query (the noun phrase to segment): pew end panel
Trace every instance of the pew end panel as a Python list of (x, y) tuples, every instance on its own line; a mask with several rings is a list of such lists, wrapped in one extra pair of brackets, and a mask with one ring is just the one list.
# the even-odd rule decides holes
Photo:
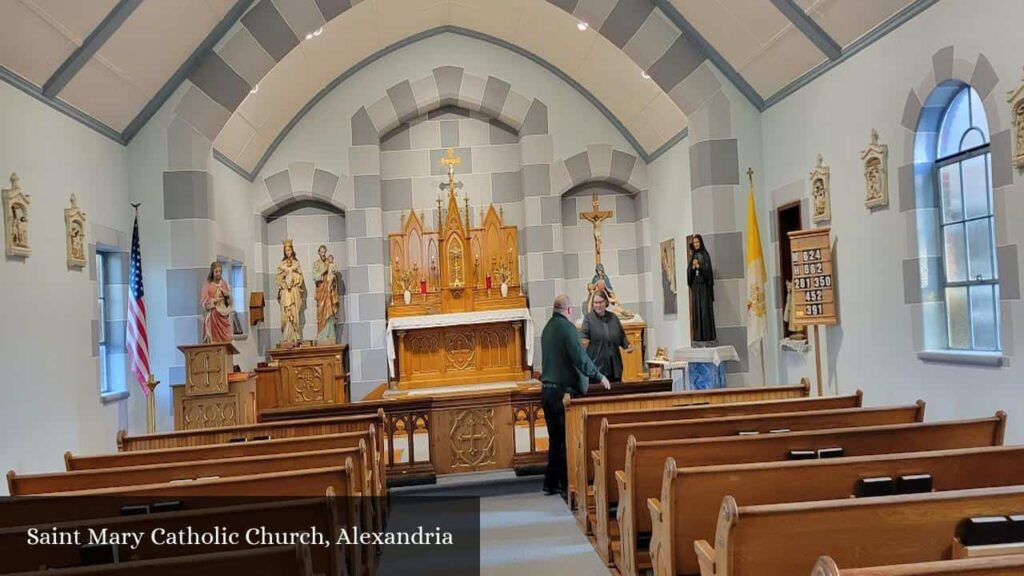
[(841, 576), (840, 569), (832, 558), (828, 556), (823, 556), (818, 558), (812, 571), (812, 576)]
[(1001, 446), (1004, 444), (1007, 415), (1005, 411), (1000, 410), (996, 412), (995, 416), (999, 421), (994, 433), (993, 442), (992, 446)]
[[(584, 502), (588, 512), (588, 526), (595, 539), (597, 552), (599, 556), (606, 565), (612, 565), (611, 546), (609, 528), (610, 515), (609, 504), (610, 488), (604, 483), (595, 482), (592, 486), (593, 492), (593, 497), (587, 495)], [(605, 452), (599, 449), (591, 451), (592, 467), (595, 478), (602, 477), (610, 472), (605, 470), (605, 465), (600, 456)], [(607, 419), (602, 418), (601, 428), (602, 432), (601, 442), (603, 442), (609, 425)], [(592, 524), (589, 520), (589, 509), (594, 511), (595, 520)], [(591, 487), (589, 480), (585, 485)]]
[(652, 534), (650, 548), (650, 557), (654, 576), (674, 576), (677, 572), (677, 564), (674, 556), (675, 526), (673, 511), (673, 496), (678, 468), (676, 461), (673, 457), (668, 457), (665, 462), (660, 498), (647, 498), (647, 506), (651, 518)]
[(706, 540), (698, 540), (693, 543), (694, 549), (697, 556), (701, 572), (701, 576), (714, 576), (715, 572), (715, 551)]
[[(619, 539), (618, 540), (621, 550), (617, 563), (620, 573), (624, 576), (636, 576), (637, 572), (636, 559), (637, 537), (633, 515), (640, 511), (633, 511), (628, 504), (633, 500), (634, 481), (635, 471), (632, 464), (636, 450), (637, 441), (635, 436), (629, 435), (626, 444), (626, 451), (625, 470), (615, 470), (614, 477), (618, 490), (618, 502), (616, 514), (617, 518)], [(600, 500), (597, 507), (601, 507)], [(611, 541), (607, 544), (611, 548)]]
[(694, 547), (697, 554), (702, 576), (727, 576), (731, 574), (732, 562), (732, 556), (735, 547), (730, 545), (733, 533), (739, 521), (739, 508), (735, 499), (730, 496), (725, 496), (722, 501), (717, 524), (715, 540), (713, 548), (705, 539), (695, 542)]

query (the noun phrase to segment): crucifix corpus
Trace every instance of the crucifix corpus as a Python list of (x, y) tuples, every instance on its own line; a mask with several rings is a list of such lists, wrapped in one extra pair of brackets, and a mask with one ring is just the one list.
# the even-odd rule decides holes
[(613, 216), (613, 212), (608, 210), (604, 211), (600, 210), (599, 198), (597, 194), (593, 194), (592, 201), (592, 210), (589, 212), (584, 212), (580, 213), (580, 217), (592, 224), (594, 228), (595, 258), (595, 264), (601, 264), (601, 223)]
[(448, 167), (448, 182), (442, 182), (439, 187), (443, 190), (447, 190), (450, 194), (454, 194), (456, 189), (461, 189), (463, 186), (462, 182), (454, 182), (455, 166), (461, 164), (461, 158), (456, 156), (452, 148), (448, 148), (445, 156), (441, 158), (440, 163)]

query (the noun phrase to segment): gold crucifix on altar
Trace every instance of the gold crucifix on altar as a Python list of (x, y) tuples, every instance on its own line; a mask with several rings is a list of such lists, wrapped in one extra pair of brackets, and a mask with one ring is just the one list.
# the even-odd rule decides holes
[(592, 211), (580, 213), (580, 217), (592, 224), (594, 228), (595, 260), (595, 264), (601, 264), (601, 223), (613, 216), (613, 211), (601, 211), (598, 194), (593, 194), (592, 201)]

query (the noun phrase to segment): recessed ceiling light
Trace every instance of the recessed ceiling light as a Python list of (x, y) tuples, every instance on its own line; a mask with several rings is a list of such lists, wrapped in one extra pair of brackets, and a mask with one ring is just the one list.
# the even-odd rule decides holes
[(645, 79), (650, 79), (650, 75), (647, 72), (642, 70), (641, 72), (641, 76)]
[(578, 30), (582, 32), (582, 31), (586, 31), (589, 27), (589, 24), (583, 21), (579, 21), (577, 25)]
[(258, 93), (259, 89), (259, 86), (257, 85), (250, 90), (250, 94), (254, 94)]

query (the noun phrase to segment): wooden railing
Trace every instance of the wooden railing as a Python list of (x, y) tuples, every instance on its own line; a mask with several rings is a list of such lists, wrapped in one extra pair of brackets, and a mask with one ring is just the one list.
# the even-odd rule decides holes
[[(463, 471), (513, 469), (519, 472), (535, 471), (547, 464), (547, 432), (538, 385), (524, 385), (512, 390), (454, 394), (432, 397), (385, 399), (322, 407), (273, 409), (260, 411), (259, 422), (274, 422), (375, 413), (379, 408), (384, 410), (385, 456), (389, 484), (432, 482), (437, 475)], [(636, 383), (617, 385), (609, 391), (599, 388), (591, 389), (592, 395), (613, 395), (669, 391), (672, 385), (670, 380), (653, 380)], [(468, 449), (485, 451), (478, 462), (453, 464), (452, 446), (466, 441)]]

